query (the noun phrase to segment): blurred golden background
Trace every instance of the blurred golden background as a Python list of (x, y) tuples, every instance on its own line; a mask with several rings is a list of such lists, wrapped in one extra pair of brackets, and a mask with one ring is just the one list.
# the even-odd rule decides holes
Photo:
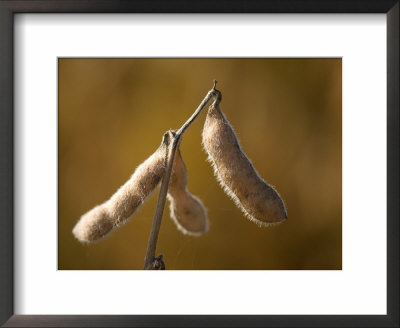
[(169, 215), (168, 201), (165, 208), (156, 254), (164, 254), (166, 269), (244, 269), (287, 270), (342, 269), (342, 61), (336, 58), (288, 59), (231, 58), (227, 59), (138, 59), (134, 58), (98, 59), (61, 58), (58, 63), (59, 100), (58, 131), (58, 268), (62, 270), (97, 269), (142, 269), (159, 187), (128, 223), (119, 228), (104, 239), (92, 244), (80, 244), (72, 234), (72, 229), (82, 214), (106, 200), (128, 179), (138, 165), (154, 152), (166, 130), (179, 128), (195, 110), (213, 84), (213, 78), (218, 80), (217, 87), (223, 94), (221, 108), (237, 133), (242, 147), (263, 179), (275, 186), (285, 202), (289, 219), (278, 227), (261, 228), (247, 219), (222, 190), (216, 180), (201, 144), (201, 133), (207, 108), (185, 134), (181, 144), (181, 151), (188, 170), (189, 191), (200, 198), (208, 209), (211, 230), (203, 237), (188, 237), (178, 231)]

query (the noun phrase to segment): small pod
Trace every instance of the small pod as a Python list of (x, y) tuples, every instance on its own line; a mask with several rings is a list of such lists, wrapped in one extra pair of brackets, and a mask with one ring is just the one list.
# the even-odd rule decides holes
[(82, 216), (73, 229), (74, 236), (81, 242), (93, 242), (105, 236), (115, 228), (126, 222), (131, 215), (135, 212), (156, 187), (164, 174), (167, 150), (169, 141), (169, 134), (165, 133), (160, 147), (153, 154), (140, 165), (136, 169), (128, 181), (116, 191), (112, 197), (104, 203), (95, 207), (91, 210)]
[(190, 193), (187, 188), (187, 170), (182, 158), (179, 148), (177, 148), (175, 155), (173, 169), (170, 180), (167, 196), (170, 202), (170, 215), (180, 231), (186, 235), (199, 236), (207, 232), (209, 226), (207, 214), (207, 211), (201, 200)]
[(222, 112), (219, 106), (221, 99), (221, 93), (215, 89), (217, 96), (216, 100), (210, 107), (205, 122), (202, 135), (203, 146), (208, 154), (208, 159), (212, 165), (216, 176), (224, 190), (249, 219), (260, 226), (266, 226), (283, 222), (287, 217), (286, 209), (283, 201), (277, 191), (260, 177), (250, 161), (242, 150), (236, 135), (233, 129)]

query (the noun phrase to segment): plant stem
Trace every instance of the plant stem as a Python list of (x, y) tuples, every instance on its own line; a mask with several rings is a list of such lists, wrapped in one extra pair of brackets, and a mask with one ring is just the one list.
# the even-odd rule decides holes
[(144, 269), (150, 270), (154, 268), (155, 253), (162, 219), (163, 212), (165, 205), (168, 188), (176, 151), (179, 146), (182, 136), (187, 129), (195, 120), (210, 100), (217, 95), (217, 90), (215, 89), (217, 81), (214, 79), (214, 86), (207, 94), (199, 106), (192, 115), (182, 126), (173, 136), (172, 141), (168, 144), (166, 167), (162, 181), (159, 194), (155, 212), (148, 242), (148, 245), (145, 260)]

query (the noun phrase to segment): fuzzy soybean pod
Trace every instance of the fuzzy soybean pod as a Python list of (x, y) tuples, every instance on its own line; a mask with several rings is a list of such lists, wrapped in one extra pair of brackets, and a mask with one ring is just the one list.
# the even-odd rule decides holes
[(166, 156), (169, 139), (168, 132), (163, 137), (163, 141), (157, 150), (141, 164), (136, 169), (128, 181), (123, 185), (104, 203), (95, 207), (91, 210), (82, 216), (73, 229), (74, 236), (81, 242), (93, 242), (107, 235), (117, 227), (126, 222), (129, 218), (139, 207), (153, 191), (161, 180), (165, 170)]
[(205, 122), (202, 135), (203, 146), (208, 154), (208, 159), (211, 163), (213, 167), (215, 175), (226, 193), (233, 199), (235, 203), (250, 220), (261, 226), (266, 226), (283, 222), (287, 217), (287, 213), (283, 200), (275, 189), (264, 181), (259, 175), (248, 158), (242, 150), (237, 137), (233, 129), (220, 109), (221, 93), (216, 89), (217, 98), (210, 107)]
[(178, 147), (175, 156), (172, 174), (170, 180), (167, 196), (170, 202), (170, 215), (179, 230), (186, 235), (199, 236), (207, 232), (209, 226), (207, 214), (207, 211), (200, 199), (190, 193), (187, 188), (187, 170)]

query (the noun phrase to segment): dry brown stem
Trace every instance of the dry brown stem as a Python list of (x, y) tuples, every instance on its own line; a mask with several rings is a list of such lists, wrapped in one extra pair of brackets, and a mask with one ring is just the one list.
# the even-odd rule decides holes
[(216, 96), (216, 82), (214, 79), (214, 86), (207, 94), (199, 106), (192, 115), (174, 135), (171, 131), (170, 134), (171, 142), (169, 142), (166, 161), (166, 168), (163, 176), (155, 212), (149, 238), (145, 260), (144, 269), (148, 270), (154, 268), (155, 254), (162, 218), (163, 212), (165, 205), (168, 188), (176, 151), (184, 133), (196, 119), (211, 99)]

